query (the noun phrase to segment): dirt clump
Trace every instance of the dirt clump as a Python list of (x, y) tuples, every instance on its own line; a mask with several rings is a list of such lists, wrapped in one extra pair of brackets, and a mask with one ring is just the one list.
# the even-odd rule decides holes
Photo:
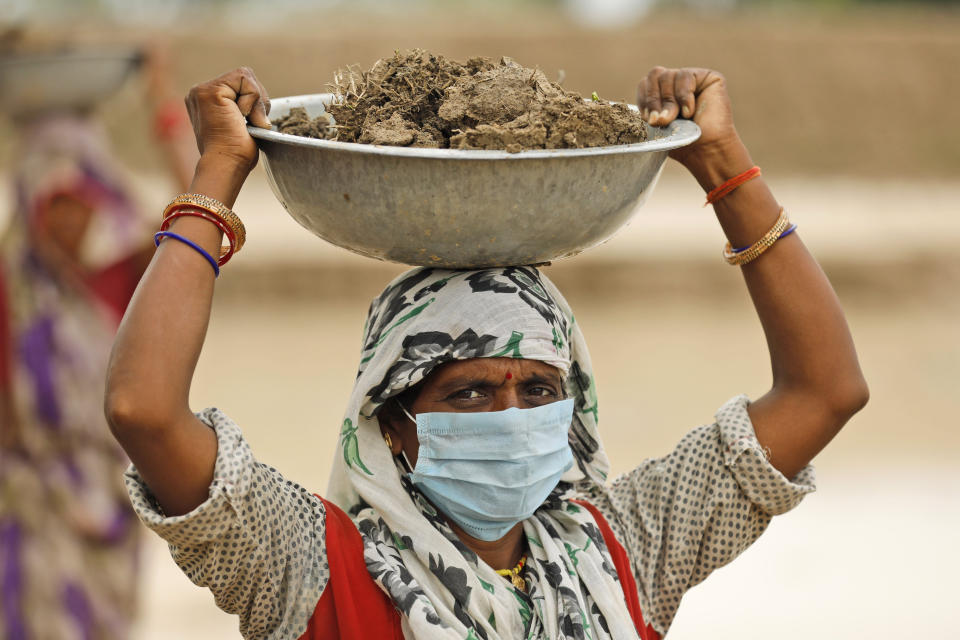
[(296, 107), (291, 109), (287, 115), (277, 120), (276, 125), (281, 132), (293, 135), (315, 138), (328, 138), (336, 134), (332, 126), (332, 120), (326, 113), (314, 118), (310, 118), (305, 108)]
[(496, 62), (488, 58), (474, 57), (461, 64), (422, 50), (395, 53), (394, 57), (376, 62), (367, 72), (352, 67), (337, 72), (331, 88), (340, 100), (326, 109), (336, 122), (332, 128), (326, 116), (311, 120), (301, 108), (276, 122), (280, 132), (356, 143), (434, 148), (507, 150), (513, 152), (534, 149), (582, 148), (640, 142), (647, 139), (647, 128), (640, 115), (625, 105), (594, 99), (589, 101), (551, 81), (539, 70), (526, 68), (505, 57)]

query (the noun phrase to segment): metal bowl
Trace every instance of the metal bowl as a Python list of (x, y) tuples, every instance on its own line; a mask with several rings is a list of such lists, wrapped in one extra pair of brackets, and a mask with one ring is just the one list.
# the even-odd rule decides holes
[[(472, 268), (542, 263), (574, 255), (605, 241), (625, 225), (651, 192), (670, 150), (689, 144), (700, 136), (699, 127), (691, 121), (679, 120), (664, 128), (650, 127), (650, 140), (641, 143), (583, 149), (537, 150), (518, 152), (392, 147), (311, 139), (252, 127), (272, 189), (283, 206), (297, 222), (326, 241), (362, 255), (395, 262), (451, 268)], [(275, 119), (295, 107), (304, 107), (312, 118), (334, 99), (331, 93), (273, 99), (271, 114)]]
[(89, 109), (120, 88), (132, 71), (138, 67), (142, 60), (141, 54), (131, 48), (95, 51), (75, 51), (47, 54), (18, 54), (0, 57), (0, 112), (19, 118), (55, 111), (71, 110), (76, 111)]

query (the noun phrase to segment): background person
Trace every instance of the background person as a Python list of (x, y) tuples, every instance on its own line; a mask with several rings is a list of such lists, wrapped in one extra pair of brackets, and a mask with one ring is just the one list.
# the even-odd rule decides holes
[[(144, 239), (149, 225), (140, 217), (99, 122), (91, 114), (61, 111), (17, 121), (18, 146), (13, 173), (13, 213), (0, 242), (0, 597), (0, 637), (19, 640), (47, 638), (127, 638), (136, 602), (138, 528), (119, 479), (128, 459), (110, 436), (102, 411), (103, 380), (110, 346), (119, 320), (154, 250)], [(156, 115), (157, 140), (166, 150), (176, 182), (180, 187), (196, 158), (181, 101), (172, 102), (166, 59), (157, 48), (148, 59), (147, 98)]]

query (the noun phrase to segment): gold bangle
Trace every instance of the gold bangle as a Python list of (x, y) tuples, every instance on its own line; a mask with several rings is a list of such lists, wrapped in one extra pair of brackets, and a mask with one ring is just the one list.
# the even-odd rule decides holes
[(734, 252), (731, 244), (727, 242), (723, 251), (723, 257), (728, 264), (736, 266), (742, 266), (754, 260), (775, 244), (785, 230), (791, 225), (784, 209), (781, 207), (779, 216), (773, 227), (759, 240), (744, 251), (737, 253)]
[(229, 244), (220, 248), (218, 264), (221, 266), (226, 263), (235, 252), (235, 247), (236, 243), (234, 230), (226, 225), (224, 221), (219, 217), (213, 215), (204, 210), (184, 205), (173, 208), (164, 219), (160, 227), (160, 231), (167, 231), (171, 223), (178, 218), (185, 217), (199, 217), (206, 220), (219, 228), (227, 240)]
[(181, 194), (174, 198), (165, 208), (163, 212), (163, 219), (175, 211), (185, 207), (194, 207), (207, 212), (220, 220), (233, 231), (236, 238), (236, 245), (232, 253), (239, 252), (245, 243), (246, 235), (245, 227), (237, 214), (217, 200), (201, 194)]

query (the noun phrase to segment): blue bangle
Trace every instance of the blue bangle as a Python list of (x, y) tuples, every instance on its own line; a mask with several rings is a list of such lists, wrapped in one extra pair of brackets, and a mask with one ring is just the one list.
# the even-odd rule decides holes
[[(789, 235), (794, 232), (797, 228), (797, 224), (792, 224), (789, 228), (782, 233), (778, 238), (778, 240), (783, 238)], [(733, 254), (741, 253), (745, 251), (751, 247), (746, 245), (746, 247), (738, 248), (732, 250)]]
[(189, 246), (195, 250), (207, 260), (211, 265), (215, 273), (215, 277), (219, 277), (220, 271), (218, 263), (210, 254), (197, 244), (184, 236), (168, 231), (161, 231), (154, 234), (155, 246), (159, 246), (161, 239), (165, 237), (173, 238)]

